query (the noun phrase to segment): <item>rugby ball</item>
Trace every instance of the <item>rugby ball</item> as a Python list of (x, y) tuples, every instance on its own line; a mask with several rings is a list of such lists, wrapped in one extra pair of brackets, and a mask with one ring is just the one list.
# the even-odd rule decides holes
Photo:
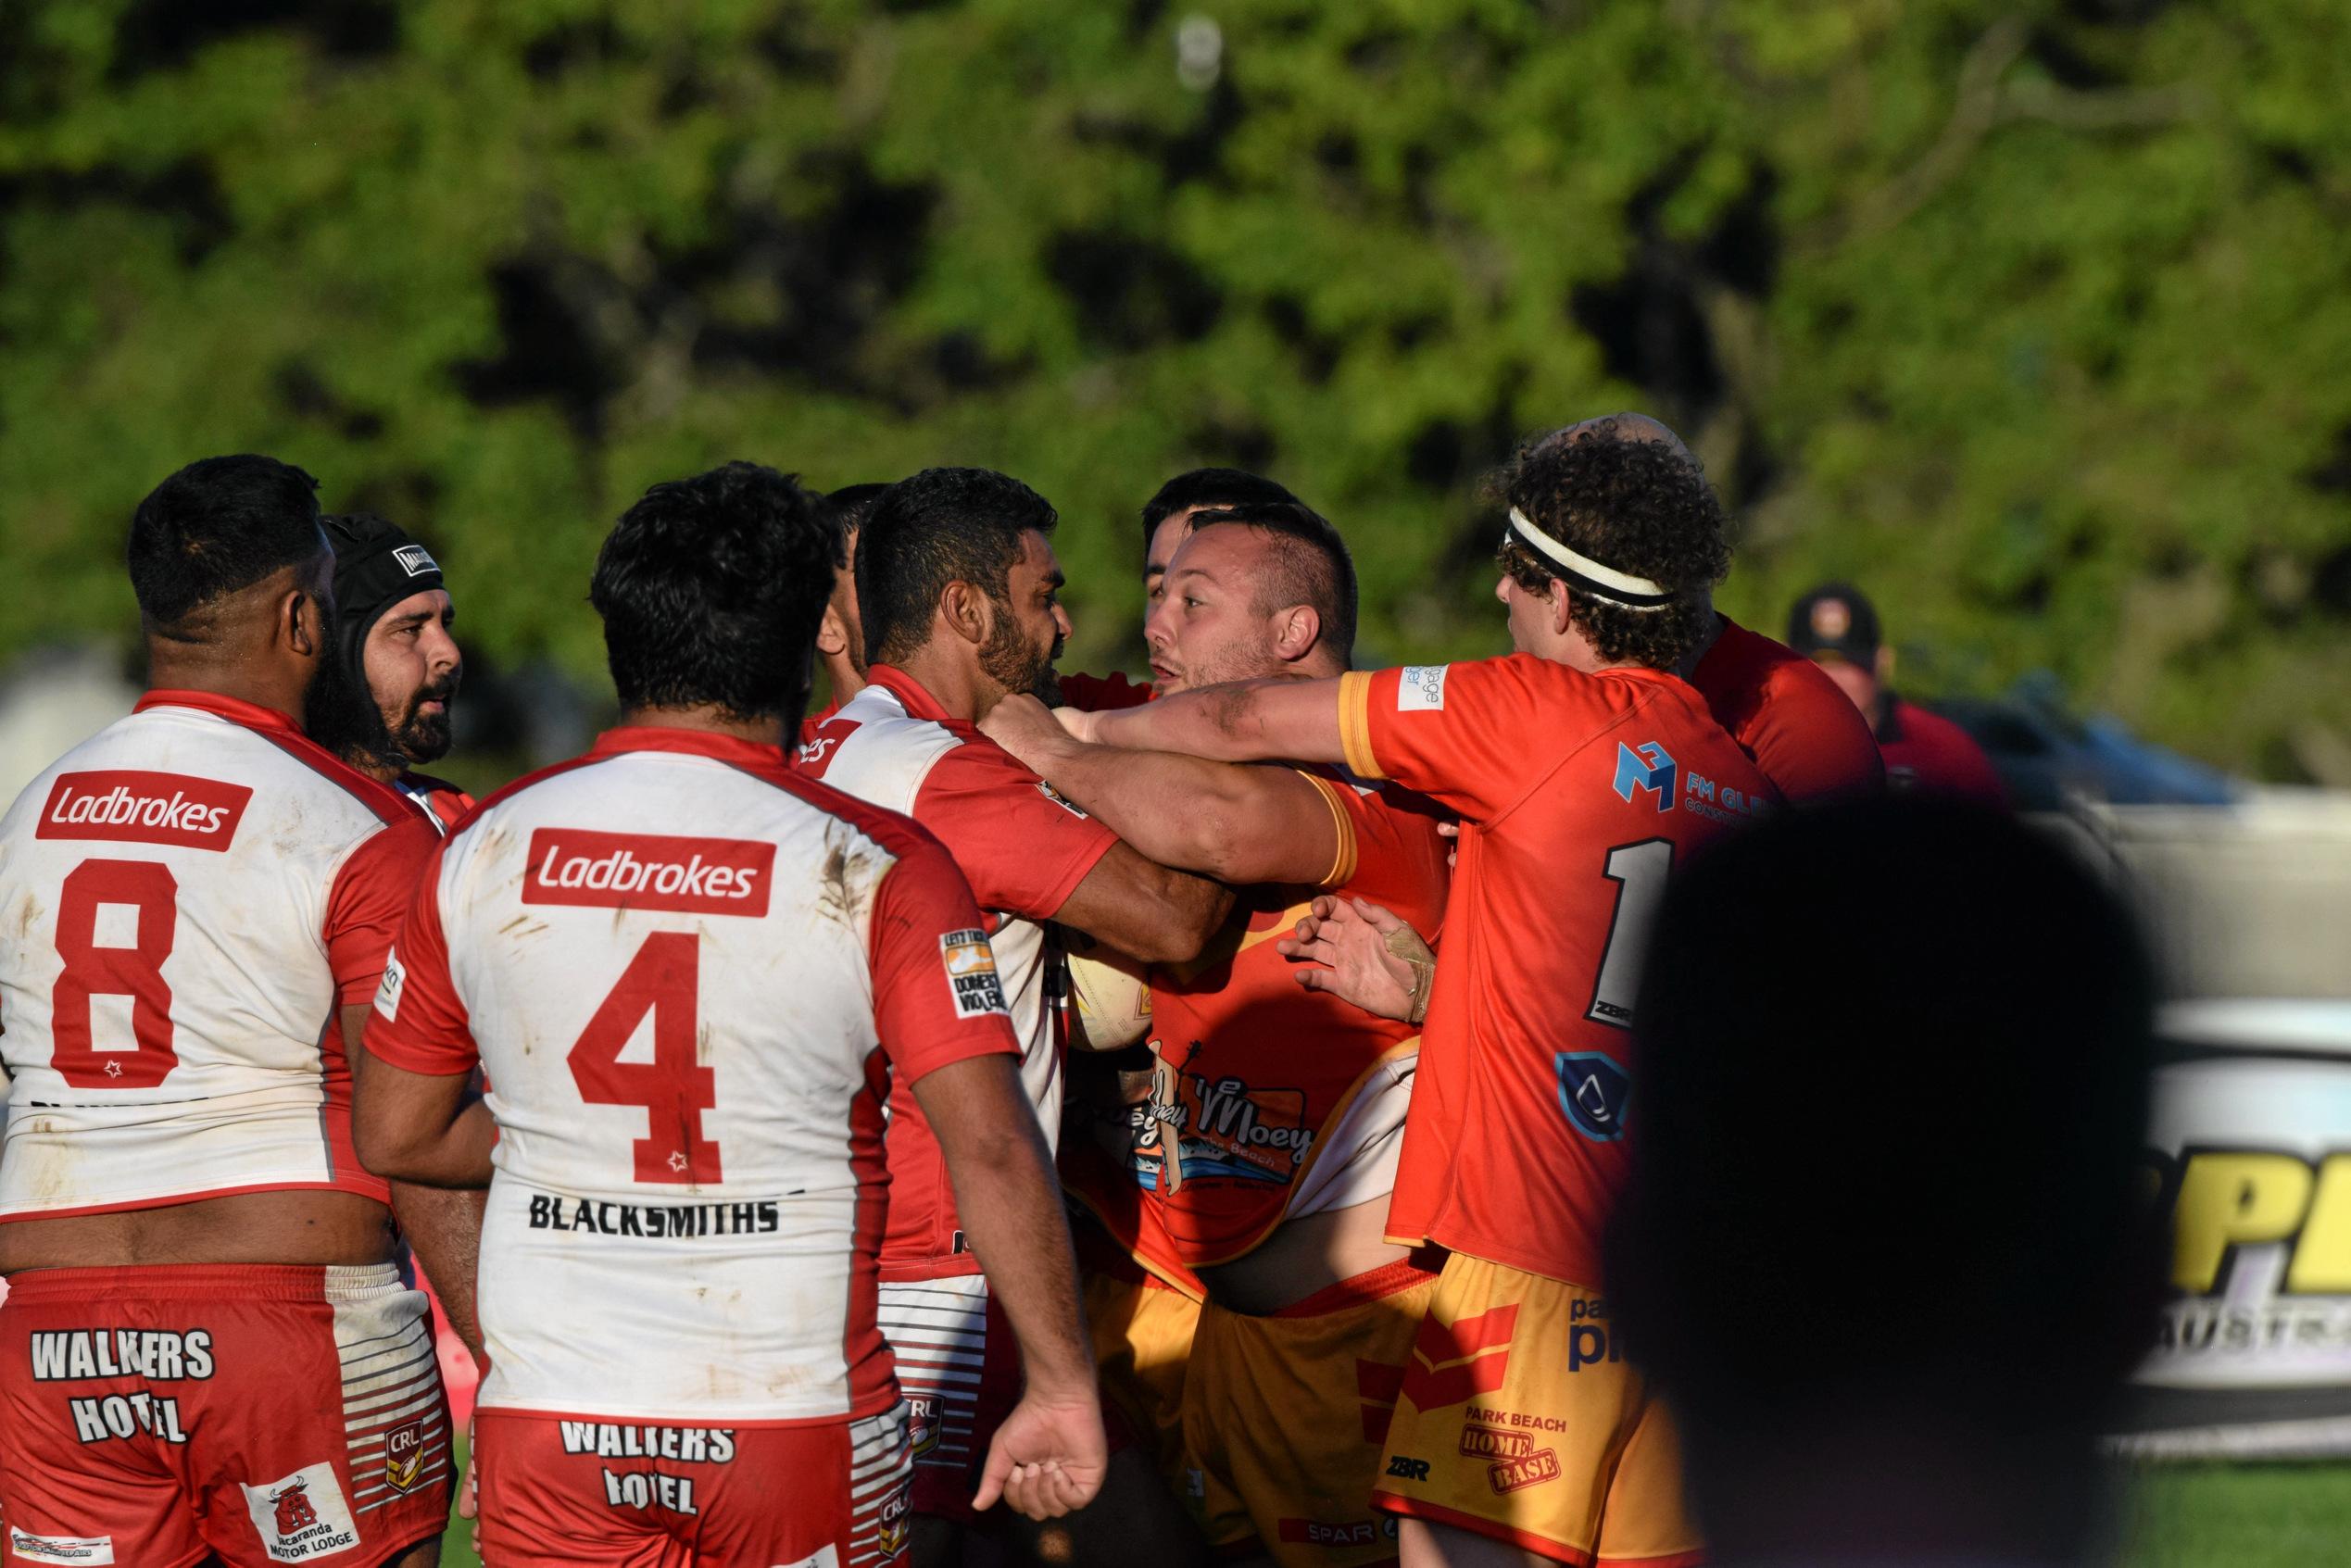
[(1151, 1017), (1147, 965), (1072, 930), (1064, 934), (1070, 948), (1067, 960), (1071, 985), (1070, 1044), (1074, 1049), (1101, 1052), (1122, 1050), (1144, 1039), (1150, 1028)]

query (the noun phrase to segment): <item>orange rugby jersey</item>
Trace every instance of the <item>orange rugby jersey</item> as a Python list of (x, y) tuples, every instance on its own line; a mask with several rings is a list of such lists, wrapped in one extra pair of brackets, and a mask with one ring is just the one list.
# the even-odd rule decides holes
[(1135, 1152), (1135, 1173), (1177, 1256), (1194, 1268), (1232, 1261), (1257, 1247), (1285, 1218), (1351, 1206), (1389, 1193), (1418, 1045), (1419, 1026), (1375, 1017), (1331, 995), (1304, 989), (1275, 943), (1292, 930), (1318, 889), (1385, 905), (1435, 940), (1444, 914), (1448, 850), (1433, 804), (1401, 789), (1361, 784), (1337, 770), (1302, 771), (1328, 803), (1338, 832), (1335, 863), (1316, 885), (1265, 885), (1241, 890), (1227, 926), (1197, 961), (1151, 970), (1153, 1087), (1150, 1122)]
[(1721, 631), (1690, 678), (1716, 719), (1765, 773), (1784, 799), (1796, 804), (1875, 793), (1886, 777), (1880, 748), (1865, 718), (1837, 684), (1811, 660), (1779, 643), (1720, 616)]
[(1775, 807), (1773, 785), (1713, 719), (1700, 693), (1669, 673), (1633, 668), (1589, 675), (1521, 653), (1487, 660), (1343, 676), (1339, 719), (1351, 766), (1362, 776), (1392, 778), (1459, 813), (1464, 822), (1432, 1000), (1389, 1227), (1393, 1240), (1431, 1239), (1459, 1251), (1565, 1282), (1600, 1288), (1600, 1242), (1609, 1204), (1623, 1177), (1631, 1089), (1627, 1046), (1644, 927), (1670, 870), (1711, 838)]

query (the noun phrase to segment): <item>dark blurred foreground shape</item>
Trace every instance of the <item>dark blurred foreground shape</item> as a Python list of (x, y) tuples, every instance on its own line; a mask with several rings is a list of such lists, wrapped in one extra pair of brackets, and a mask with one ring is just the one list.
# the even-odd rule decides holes
[(2011, 819), (1960, 804), (1902, 799), (1781, 820), (1713, 851), (1671, 888), (1655, 930), (1638, 1012), (1632, 1178), (1614, 1236), (1613, 1289), (1629, 1352), (1663, 1386), (1683, 1420), (1691, 1498), (1719, 1563), (2066, 1563), (2091, 1561), (2106, 1512), (2096, 1443), (2152, 1334), (2163, 1248), (2141, 1160), (2148, 1108), (2154, 972), (2132, 919), (2089, 870)]

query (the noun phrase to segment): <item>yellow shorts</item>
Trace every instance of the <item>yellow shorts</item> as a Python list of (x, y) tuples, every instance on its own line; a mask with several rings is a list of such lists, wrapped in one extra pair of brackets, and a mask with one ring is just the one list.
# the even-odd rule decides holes
[(1254, 1540), (1284, 1568), (1358, 1568), (1396, 1559), (1395, 1524), (1370, 1508), (1371, 1488), (1413, 1337), (1440, 1276), (1401, 1260), (1327, 1288), (1274, 1316), (1247, 1316), (1210, 1304), (1201, 1308), (1184, 1406), (1184, 1441), (1201, 1473), (1200, 1500), (1211, 1546), (1226, 1552)]
[(1596, 1293), (1455, 1252), (1447, 1259), (1434, 1298), (1417, 1333), (1377, 1480), (1376, 1501), (1388, 1512), (1474, 1531), (1579, 1568), (1639, 1564), (1642, 1568), (1678, 1568), (1704, 1561), (1699, 1536), (1683, 1505), (1678, 1442), (1665, 1408), (1622, 1358), (1622, 1339), (1604, 1299)]
[(1200, 1306), (1184, 1293), (1152, 1281), (1087, 1268), (1082, 1274), (1084, 1304), (1103, 1398), (1126, 1424), (1135, 1441), (1151, 1457), (1156, 1470), (1179, 1498), (1187, 1498), (1189, 1466), (1183, 1453), (1182, 1405)]

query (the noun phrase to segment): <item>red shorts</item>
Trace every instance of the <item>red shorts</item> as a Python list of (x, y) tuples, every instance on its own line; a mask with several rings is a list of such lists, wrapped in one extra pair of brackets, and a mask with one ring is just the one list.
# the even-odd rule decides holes
[(1022, 1377), (1015, 1340), (982, 1274), (972, 1273), (922, 1280), (882, 1280), (879, 1286), (878, 1325), (892, 1348), (898, 1380), (908, 1406), (914, 1470), (912, 1511), (970, 1525), (979, 1520), (970, 1502), (993, 1435), (1021, 1398)]
[(835, 1564), (839, 1568), (879, 1568), (903, 1551), (908, 1538), (909, 1448), (902, 1409), (854, 1421), (724, 1426), (551, 1416), (488, 1409), (476, 1411), (473, 1449), (481, 1490), (477, 1547), (486, 1568), (688, 1568), (692, 1565)]
[(350, 1268), (213, 1265), (30, 1271), (17, 1275), (0, 1314), (0, 1509), (8, 1537), (7, 1563), (103, 1563), (176, 1568), (218, 1557), (233, 1568), (325, 1560), (373, 1566), (444, 1529), (450, 1500), (449, 1430), (425, 1296), (403, 1284), (389, 1264)]

